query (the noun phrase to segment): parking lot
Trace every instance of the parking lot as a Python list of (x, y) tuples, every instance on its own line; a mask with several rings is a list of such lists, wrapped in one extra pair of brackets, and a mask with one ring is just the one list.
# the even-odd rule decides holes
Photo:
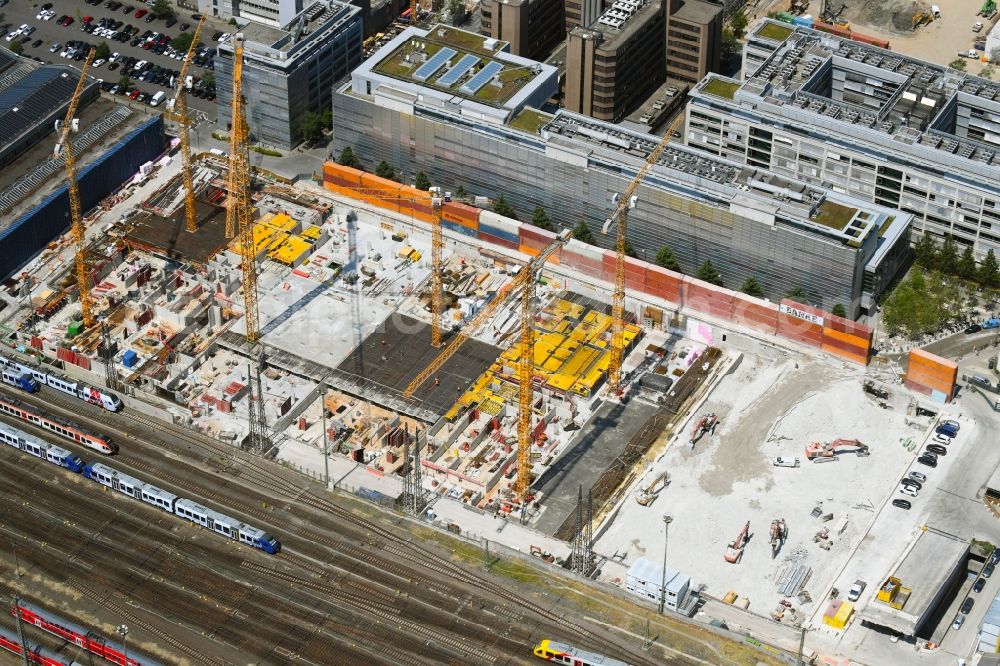
[[(91, 70), (93, 76), (115, 85), (127, 72), (132, 84), (120, 92), (128, 93), (136, 89), (135, 96), (143, 95), (147, 103), (159, 92), (169, 93), (171, 74), (180, 70), (182, 63), (180, 59), (170, 57), (165, 49), (160, 53), (154, 53), (151, 43), (141, 36), (148, 31), (160, 35), (151, 42), (159, 41), (161, 37), (175, 38), (184, 26), (192, 34), (198, 22), (191, 14), (178, 9), (174, 23), (168, 27), (167, 20), (156, 18), (150, 21), (149, 5), (141, 0), (120, 3), (114, 0), (93, 5), (81, 0), (54, 0), (44, 3), (9, 3), (0, 10), (5, 16), (3, 22), (9, 34), (25, 23), (35, 29), (31, 34), (8, 42), (6, 34), (0, 44), (8, 49), (15, 43), (20, 43), (24, 55), (48, 63), (70, 63), (80, 67), (80, 62), (65, 57), (68, 42), (82, 42), (96, 47), (104, 41), (112, 53), (118, 53), (117, 62), (105, 61)], [(215, 104), (203, 81), (209, 73), (209, 85), (214, 78), (209, 67), (192, 64), (188, 74), (202, 86), (198, 95), (188, 94), (188, 107), (204, 112), (212, 122), (215, 118)], [(216, 47), (218, 42), (212, 39), (213, 35), (232, 27), (210, 18), (204, 26), (200, 40), (204, 47)], [(102, 21), (106, 24), (113, 21), (122, 23), (117, 28), (118, 33), (129, 31), (132, 35), (125, 41), (118, 41), (106, 34), (102, 36), (96, 34)], [(141, 61), (146, 61), (147, 81), (139, 81), (140, 73), (134, 66)], [(43, 6), (50, 4), (52, 13), (48, 20), (38, 18)], [(81, 30), (86, 22), (94, 26), (92, 34)], [(59, 48), (53, 52), (52, 47), (57, 44)]]

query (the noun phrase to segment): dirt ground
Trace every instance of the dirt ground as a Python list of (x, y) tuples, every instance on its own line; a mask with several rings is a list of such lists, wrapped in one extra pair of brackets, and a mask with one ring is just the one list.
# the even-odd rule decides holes
[[(905, 415), (908, 397), (897, 390), (886, 410), (861, 391), (862, 369), (828, 361), (770, 352), (758, 355), (747, 354), (719, 384), (695, 416), (712, 411), (720, 418), (715, 433), (699, 440), (693, 449), (687, 444), (691, 424), (686, 424), (663, 457), (652, 466), (645, 479), (669, 470), (669, 484), (649, 508), (628, 501), (596, 546), (599, 553), (624, 555), (626, 567), (642, 556), (659, 561), (663, 554), (661, 516), (665, 511), (673, 515), (667, 565), (689, 574), (709, 594), (720, 598), (732, 589), (749, 600), (751, 610), (766, 616), (780, 599), (776, 583), (786, 569), (800, 563), (811, 567), (813, 573), (805, 588), (819, 596), (862, 536), (873, 510), (908, 464), (909, 452), (900, 445), (900, 438), (915, 435), (920, 431), (909, 426)], [(858, 439), (872, 448), (869, 458), (846, 454), (829, 464), (809, 463), (803, 452), (812, 441), (828, 442), (838, 438)], [(753, 536), (739, 564), (729, 564), (722, 558), (728, 544), (748, 520)], [(767, 530), (775, 518), (787, 519), (788, 541), (773, 560)], [(795, 469), (774, 467), (771, 462), (775, 456), (798, 456), (802, 466)], [(822, 550), (812, 536), (826, 526), (832, 534), (831, 550)], [(809, 516), (819, 502), (829, 522)], [(811, 612), (815, 605), (808, 603), (796, 610)]]
[[(892, 50), (942, 65), (946, 65), (956, 59), (958, 51), (971, 49), (976, 35), (972, 30), (973, 23), (984, 19), (976, 15), (984, 0), (954, 0), (929, 2), (912, 0), (831, 0), (834, 6), (846, 4), (842, 17), (850, 22), (852, 30), (888, 40)], [(938, 4), (942, 11), (942, 17), (912, 31), (912, 17), (918, 11), (929, 11), (931, 4)], [(977, 75), (986, 63), (968, 59), (966, 71)], [(822, 0), (812, 0), (808, 13), (818, 18), (821, 12)], [(789, 3), (779, 1), (770, 6), (770, 10), (788, 9)], [(993, 18), (978, 35), (983, 39), (997, 19)]]

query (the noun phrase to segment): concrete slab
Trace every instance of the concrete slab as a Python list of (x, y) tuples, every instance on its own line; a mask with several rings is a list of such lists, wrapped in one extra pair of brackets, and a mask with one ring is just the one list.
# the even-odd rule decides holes
[(630, 439), (657, 410), (656, 406), (637, 400), (633, 400), (624, 405), (617, 403), (604, 403), (575, 438), (573, 447), (562, 455), (534, 485), (536, 492), (543, 495), (541, 502), (543, 510), (534, 527), (545, 534), (554, 534), (567, 517), (576, 509), (579, 485), (583, 486), (585, 492), (595, 483), (607, 467), (619, 454)]

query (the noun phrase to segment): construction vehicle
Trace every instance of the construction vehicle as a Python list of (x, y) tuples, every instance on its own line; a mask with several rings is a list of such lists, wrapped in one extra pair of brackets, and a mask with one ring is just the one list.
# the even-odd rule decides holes
[(715, 413), (708, 413), (710, 414), (703, 415), (696, 423), (692, 431), (690, 439), (690, 445), (693, 447), (703, 434), (713, 430), (717, 422), (717, 417)]
[(770, 539), (772, 555), (772, 559), (775, 559), (777, 554), (783, 546), (787, 537), (787, 526), (784, 518), (772, 520), (770, 528)]
[[(658, 491), (666, 487), (669, 477), (668, 472), (664, 472), (654, 477), (652, 481), (640, 488), (636, 496), (636, 501), (643, 506), (647, 506), (653, 502), (658, 495)], [(656, 486), (660, 486), (658, 490)]]
[(912, 18), (911, 30), (915, 30), (919, 27), (931, 23), (934, 19), (934, 15), (926, 12), (917, 12)]
[(747, 521), (735, 540), (728, 545), (724, 557), (727, 562), (732, 563), (738, 563), (742, 556), (744, 550), (750, 538), (749, 528), (751, 522)]
[(541, 547), (534, 545), (530, 545), (530, 554), (535, 557), (547, 563), (553, 563), (556, 559), (549, 551), (545, 550)]
[(841, 15), (848, 6), (845, 4), (841, 4), (840, 8), (836, 10), (833, 9), (833, 5), (831, 0), (824, 0), (820, 14), (820, 19), (822, 22), (839, 25), (849, 29), (849, 25), (845, 20), (841, 18)]
[(848, 596), (848, 600), (852, 602), (857, 602), (867, 585), (867, 583), (860, 579), (856, 579), (849, 591)]
[(870, 451), (868, 446), (855, 439), (837, 439), (830, 443), (814, 442), (808, 445), (805, 450), (806, 458), (814, 462), (823, 462), (835, 460), (839, 454), (854, 453), (859, 457), (870, 456)]
[(881, 400), (889, 400), (890, 394), (888, 390), (878, 387), (873, 381), (866, 381), (864, 384), (863, 390), (867, 393)]
[(896, 610), (901, 610), (905, 605), (912, 592), (910, 588), (903, 586), (901, 581), (898, 577), (890, 576), (883, 584), (880, 588), (877, 594), (877, 600), (887, 604)]

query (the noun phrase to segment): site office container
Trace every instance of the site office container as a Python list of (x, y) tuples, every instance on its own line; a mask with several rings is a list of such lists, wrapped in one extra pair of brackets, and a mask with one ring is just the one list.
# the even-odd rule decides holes
[(484, 233), (489, 236), (501, 239), (507, 243), (512, 243), (515, 249), (520, 245), (520, 230), (521, 224), (514, 220), (499, 215), (490, 210), (481, 210), (479, 214), (479, 229), (481, 234)]
[(647, 265), (645, 272), (645, 282), (642, 288), (643, 292), (679, 305), (681, 301), (683, 276), (679, 274), (654, 265)]
[(433, 208), (431, 197), (428, 192), (412, 187), (405, 185), (400, 185), (398, 192), (399, 200), (398, 202), (400, 213), (408, 215), (429, 225), (437, 222), (437, 216)]
[(773, 335), (777, 333), (777, 324), (778, 306), (740, 293), (734, 293), (732, 297), (733, 305), (733, 312), (732, 319), (736, 323)]
[(731, 321), (733, 313), (733, 292), (706, 282), (685, 276), (682, 283), (682, 291), (681, 304), (686, 308), (716, 317)]
[(481, 210), (472, 206), (459, 202), (445, 202), (442, 206), (441, 212), (443, 220), (462, 226), (477, 232), (479, 229), (479, 219)]

